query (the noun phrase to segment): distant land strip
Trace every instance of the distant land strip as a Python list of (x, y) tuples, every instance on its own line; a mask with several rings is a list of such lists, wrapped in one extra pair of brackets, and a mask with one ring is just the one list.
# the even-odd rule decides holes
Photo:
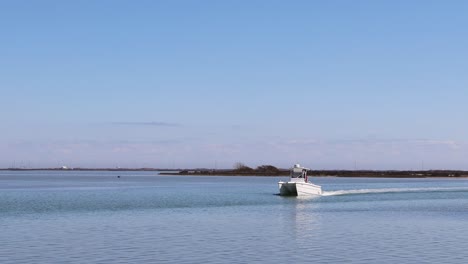
[[(468, 177), (468, 171), (437, 170), (417, 171), (380, 170), (309, 170), (308, 175), (312, 177), (316, 176), (321, 177), (359, 177), (363, 178), (365, 177), (378, 178), (435, 178), (440, 177), (463, 178)], [(184, 170), (177, 172), (165, 172), (159, 174), (163, 175), (199, 176), (264, 176), (268, 177), (285, 176), (289, 176), (289, 170), (281, 169), (275, 173), (258, 172), (241, 172), (234, 170)]]
[(175, 169), (153, 168), (0, 168), (0, 171), (181, 171), (181, 169)]
[[(268, 177), (289, 176), (289, 169), (281, 169), (271, 166), (261, 166), (256, 169), (245, 167), (234, 169), (178, 169), (156, 168), (0, 168), (0, 171), (150, 171), (159, 172), (159, 175), (186, 176), (263, 176)], [(468, 178), (468, 171), (458, 170), (421, 170), (417, 171), (401, 170), (308, 170), (308, 176), (333, 177), (352, 177), (391, 178), (435, 178), (439, 177), (462, 178)]]

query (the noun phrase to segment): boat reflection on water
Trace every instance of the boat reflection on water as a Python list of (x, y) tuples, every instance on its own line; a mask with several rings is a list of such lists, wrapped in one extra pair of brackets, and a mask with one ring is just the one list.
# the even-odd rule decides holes
[(320, 198), (317, 196), (299, 196), (295, 198), (296, 200), (296, 204), (294, 208), (294, 212), (292, 213), (293, 223), (295, 223), (295, 233), (297, 238), (306, 238), (314, 235), (314, 230), (316, 230), (320, 224), (320, 218), (315, 212), (319, 205), (314, 201)]

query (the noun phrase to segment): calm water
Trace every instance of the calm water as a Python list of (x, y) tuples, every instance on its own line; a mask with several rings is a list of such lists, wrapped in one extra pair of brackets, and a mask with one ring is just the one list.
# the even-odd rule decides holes
[(435, 263), (468, 263), (468, 251), (465, 243), (468, 239), (468, 179), (374, 179), (314, 178), (315, 182), (323, 186), (325, 196), (317, 198), (286, 198), (278, 196), (277, 183), (281, 178), (245, 177), (176, 177), (158, 176), (153, 172), (14, 172), (2, 171), (0, 175), (0, 263), (185, 263)]

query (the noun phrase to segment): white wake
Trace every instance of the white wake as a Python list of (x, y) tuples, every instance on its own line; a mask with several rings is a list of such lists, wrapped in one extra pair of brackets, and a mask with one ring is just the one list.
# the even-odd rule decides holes
[(468, 191), (468, 188), (440, 187), (430, 187), (428, 188), (393, 188), (371, 189), (363, 189), (347, 190), (325, 191), (322, 194), (322, 196), (335, 196), (340, 195), (361, 194), (385, 193), (391, 193), (414, 192), (435, 192), (458, 191)]

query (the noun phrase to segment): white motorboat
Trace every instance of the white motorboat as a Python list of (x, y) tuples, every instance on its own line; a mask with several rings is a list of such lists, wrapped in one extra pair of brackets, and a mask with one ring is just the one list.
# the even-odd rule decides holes
[(318, 195), (322, 195), (322, 191), (321, 186), (312, 183), (308, 181), (307, 172), (310, 169), (300, 166), (299, 164), (295, 164), (293, 168), (291, 168), (291, 172), (289, 181), (287, 182), (282, 181), (278, 182), (279, 187), (280, 195), (287, 196), (287, 195), (292, 196)]

